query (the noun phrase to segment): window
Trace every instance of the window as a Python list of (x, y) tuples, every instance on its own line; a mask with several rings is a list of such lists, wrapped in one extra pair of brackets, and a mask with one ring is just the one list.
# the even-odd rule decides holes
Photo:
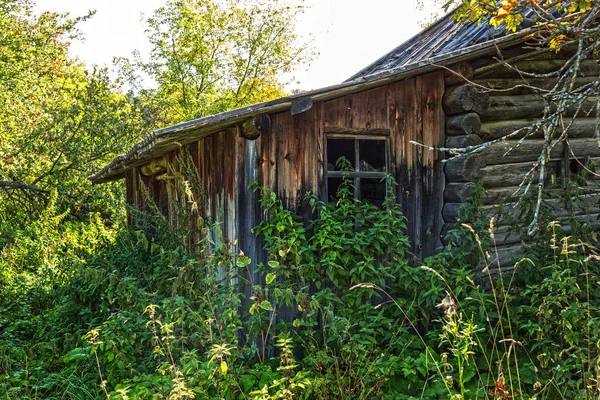
[(326, 140), (326, 176), (329, 201), (335, 199), (339, 188), (343, 181), (344, 177), (351, 180), (355, 198), (379, 207), (383, 205), (386, 194), (386, 183), (382, 180), (389, 172), (389, 137), (382, 135), (375, 135), (359, 134), (355, 135), (340, 133), (329, 133)]
[(553, 185), (559, 179), (564, 183), (570, 181), (574, 181), (581, 185), (585, 185), (585, 181), (591, 177), (589, 176), (595, 172), (595, 167), (588, 156), (580, 158), (573, 158), (567, 155), (562, 159), (556, 160), (554, 175), (550, 178)]

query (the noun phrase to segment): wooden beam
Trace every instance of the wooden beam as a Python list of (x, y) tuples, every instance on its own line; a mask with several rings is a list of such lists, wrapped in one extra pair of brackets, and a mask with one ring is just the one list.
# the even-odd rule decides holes
[(483, 144), (483, 141), (480, 136), (472, 134), (468, 135), (456, 136), (451, 136), (446, 139), (446, 148), (465, 148), (471, 146), (475, 146)]
[(450, 117), (447, 121), (446, 126), (446, 132), (448, 136), (466, 135), (473, 134), (479, 134), (482, 125), (480, 117), (477, 113), (468, 113)]
[[(489, 108), (480, 114), (485, 121), (498, 121), (511, 120), (525, 118), (542, 117), (545, 105), (542, 96), (531, 94), (526, 95), (504, 96), (491, 96), (489, 99)], [(597, 101), (595, 97), (588, 97), (582, 104), (581, 109), (574, 107), (570, 107), (564, 111), (563, 115), (569, 117), (574, 116), (576, 112), (582, 117), (595, 110)], [(551, 111), (556, 111), (556, 104), (551, 104)]]
[[(487, 140), (496, 139), (521, 129), (526, 128), (540, 120), (532, 117), (532, 119), (516, 119), (488, 122), (482, 124), (480, 136)], [(594, 135), (596, 124), (596, 117), (578, 118), (573, 121), (564, 121), (565, 127), (569, 125), (568, 134), (570, 138), (590, 138)], [(529, 137), (533, 138), (543, 138), (543, 130), (539, 129), (539, 131)], [(514, 137), (516, 139), (524, 136), (524, 132)], [(558, 127), (557, 133), (562, 133), (562, 128)]]
[[(481, 153), (488, 165), (495, 164), (509, 164), (527, 162), (535, 162), (539, 157), (544, 145), (544, 139), (527, 139), (521, 143), (517, 140), (508, 140), (496, 143), (485, 149)], [(600, 148), (597, 140), (593, 138), (587, 139), (570, 139), (568, 142), (570, 148), (576, 156), (581, 157), (585, 156), (594, 157), (600, 157)], [(562, 144), (555, 145), (550, 153), (550, 158), (561, 158), (564, 154), (564, 149)], [(508, 154), (505, 153), (510, 150)]]
[(482, 156), (478, 154), (472, 154), (470, 155), (464, 156), (450, 160), (446, 164), (444, 170), (447, 182), (474, 182), (482, 175), (485, 162)]
[(359, 135), (390, 136), (390, 129), (386, 128), (354, 128), (335, 126), (324, 126), (324, 133), (329, 134), (344, 134)]
[(240, 132), (240, 136), (246, 139), (250, 140), (254, 140), (258, 138), (262, 133), (270, 132), (271, 128), (271, 120), (268, 114), (259, 114), (245, 121), (242, 125)]
[(488, 109), (489, 101), (489, 97), (488, 93), (478, 91), (475, 87), (468, 85), (463, 85), (449, 88), (444, 95), (443, 100), (443, 107), (447, 115), (452, 115), (473, 112), (480, 114), (484, 113)]

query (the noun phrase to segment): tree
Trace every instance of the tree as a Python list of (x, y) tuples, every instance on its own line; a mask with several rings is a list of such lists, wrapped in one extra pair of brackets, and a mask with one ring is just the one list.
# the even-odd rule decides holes
[[(166, 5), (157, 9), (147, 21), (148, 27), (146, 31), (152, 47), (148, 61), (143, 61), (138, 52), (133, 60), (121, 59), (119, 63), (128, 79), (151, 110), (152, 122), (161, 126), (209, 115), (284, 95), (282, 77), (294, 70), (296, 66), (311, 59), (306, 44), (299, 44), (299, 39), (294, 32), (295, 19), (303, 10), (303, 6), (290, 6), (275, 0), (204, 0), (169, 0)], [(157, 86), (152, 89), (143, 89), (141, 76), (148, 76)]]
[[(589, 0), (477, 0), (453, 0), (445, 2), (444, 6), (458, 6), (454, 17), (459, 21), (475, 22), (512, 32), (528, 27), (532, 28), (527, 36), (528, 46), (548, 49), (567, 55), (566, 61), (555, 70), (544, 73), (526, 72), (515, 66), (511, 60), (505, 60), (499, 50), (497, 60), (506, 67), (518, 71), (522, 82), (517, 85), (534, 91), (544, 103), (543, 117), (530, 125), (516, 130), (502, 137), (490, 142), (461, 149), (443, 149), (458, 157), (482, 151), (494, 143), (512, 138), (521, 138), (517, 146), (536, 133), (543, 133), (544, 143), (538, 158), (524, 178), (517, 192), (523, 199), (530, 190), (537, 192), (537, 200), (532, 221), (529, 226), (529, 234), (534, 234), (539, 228), (538, 224), (547, 167), (552, 149), (564, 142), (569, 149), (569, 131), (577, 117), (595, 115), (597, 121), (594, 136), (600, 142), (600, 77), (594, 76), (582, 81), (578, 79), (586, 75), (582, 68), (585, 59), (597, 59), (600, 46), (600, 27), (598, 20), (600, 9), (600, 2)], [(536, 85), (540, 80), (553, 83), (549, 86)], [(598, 105), (590, 111), (585, 107), (591, 103)], [(481, 90), (493, 90), (489, 88), (479, 86)]]
[(97, 69), (88, 73), (81, 64), (68, 56), (69, 41), (79, 38), (76, 25), (94, 14), (72, 19), (60, 14), (47, 12), (39, 16), (33, 14), (30, 2), (23, 0), (10, 0), (0, 3), (0, 105), (0, 220), (22, 223), (36, 217), (45, 206), (50, 190), (58, 190), (63, 208), (90, 210), (95, 202), (93, 193), (106, 189), (92, 188), (86, 177), (124, 148), (139, 138), (140, 120), (135, 109), (128, 100), (108, 78), (105, 70)]

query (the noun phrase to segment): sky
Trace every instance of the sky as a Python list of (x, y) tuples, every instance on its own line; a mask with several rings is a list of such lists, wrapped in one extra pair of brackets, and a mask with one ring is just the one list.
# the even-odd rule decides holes
[[(317, 54), (311, 64), (295, 72), (293, 78), (287, 89), (311, 90), (340, 83), (414, 35), (421, 30), (420, 23), (429, 19), (430, 12), (416, 10), (416, 0), (304, 0), (308, 8), (298, 21), (297, 32), (305, 37), (313, 35), (312, 47)], [(145, 27), (143, 15), (150, 16), (154, 10), (163, 4), (164, 0), (37, 0), (37, 11), (69, 12), (73, 16), (85, 15), (90, 10), (97, 10), (94, 17), (79, 26), (86, 40), (72, 44), (71, 53), (89, 66), (94, 64), (110, 66), (114, 56), (129, 57), (136, 48), (143, 54), (150, 50), (144, 32)]]

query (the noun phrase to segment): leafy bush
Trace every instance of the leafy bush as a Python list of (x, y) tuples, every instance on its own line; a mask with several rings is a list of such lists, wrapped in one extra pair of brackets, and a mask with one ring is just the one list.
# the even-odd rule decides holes
[[(426, 261), (423, 267), (410, 255), (403, 217), (391, 197), (382, 209), (353, 200), (348, 182), (340, 188), (337, 202), (321, 203), (312, 195), (305, 197), (314, 214), (310, 222), (284, 208), (271, 190), (256, 186), (266, 218), (255, 231), (263, 237), (268, 255), (265, 265), (258, 265), (260, 274), (250, 274), (252, 262), (234, 242), (215, 236), (219, 226), (201, 218), (201, 198), (195, 190), (188, 190), (189, 201), (178, 207), (180, 226), (172, 227), (160, 214), (149, 212), (135, 215), (145, 231), (108, 228), (97, 218), (84, 225), (66, 221), (54, 212), (25, 230), (13, 231), (3, 243), (0, 336), (0, 394), (5, 398), (112, 398), (116, 399), (183, 398), (301, 398), (320, 399), (343, 398), (585, 398), (598, 396), (600, 317), (598, 258), (593, 249), (564, 235), (556, 224), (550, 226), (546, 252), (519, 261), (513, 274), (493, 276), (488, 254), (494, 252), (494, 229), (481, 223), (476, 198), (466, 215), (474, 222), (457, 230), (461, 245)], [(215, 242), (207, 241), (209, 230)]]

